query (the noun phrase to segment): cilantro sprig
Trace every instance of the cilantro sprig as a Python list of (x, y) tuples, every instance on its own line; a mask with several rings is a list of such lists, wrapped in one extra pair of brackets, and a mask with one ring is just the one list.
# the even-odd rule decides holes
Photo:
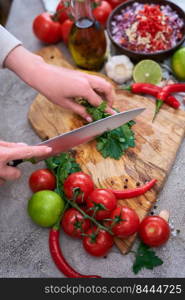
[(85, 101), (83, 104), (86, 108), (87, 112), (90, 114), (93, 119), (93, 121), (96, 121), (106, 117), (110, 115), (109, 114), (105, 112), (106, 106), (106, 102), (103, 101), (98, 107), (95, 107), (93, 106), (89, 103)]
[[(124, 154), (126, 149), (130, 147), (134, 147), (135, 145), (135, 138), (134, 133), (131, 128), (135, 123), (134, 121), (131, 121), (113, 130), (105, 132), (104, 134), (100, 136), (96, 139), (97, 143), (96, 147), (97, 149), (102, 155), (105, 158), (109, 157), (114, 159), (117, 160)], [(106, 106), (106, 102), (102, 102), (98, 107), (94, 107), (87, 102), (86, 100), (82, 100), (81, 103), (82, 104), (86, 107), (87, 112), (92, 116), (94, 122), (95, 121), (96, 121), (106, 117), (110, 115), (109, 114), (105, 112)]]
[(136, 275), (142, 268), (152, 269), (155, 267), (156, 267), (163, 264), (163, 262), (155, 253), (150, 247), (141, 242), (139, 245), (139, 246), (136, 253), (135, 254), (135, 260), (133, 266), (133, 271)]
[(130, 121), (129, 123), (122, 125), (122, 126), (110, 131), (104, 133), (104, 134), (97, 138), (97, 150), (101, 152), (102, 156), (105, 158), (110, 157), (115, 159), (116, 160), (120, 159), (120, 157), (124, 154), (126, 149), (130, 147), (134, 147), (135, 146), (135, 142), (134, 133), (131, 129), (131, 128), (134, 123), (134, 121)]
[(55, 192), (57, 192), (65, 201), (65, 195), (63, 189), (63, 185), (66, 178), (72, 173), (76, 172), (81, 171), (81, 169), (79, 165), (75, 160), (71, 153), (61, 153), (59, 156), (51, 157), (45, 160), (46, 165), (48, 169), (49, 169), (53, 172), (56, 177), (56, 187)]

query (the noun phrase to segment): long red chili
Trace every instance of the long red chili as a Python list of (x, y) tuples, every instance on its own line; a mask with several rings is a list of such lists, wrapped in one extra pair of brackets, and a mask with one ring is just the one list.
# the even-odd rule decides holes
[(167, 85), (164, 87), (162, 89), (158, 94), (157, 97), (159, 100), (165, 101), (170, 94), (175, 93), (181, 92), (185, 92), (185, 83), (174, 83), (176, 84), (171, 84)]
[(160, 90), (160, 87), (157, 86), (149, 83), (133, 83), (130, 87), (130, 89), (132, 93), (137, 93), (135, 94), (139, 93), (148, 94), (154, 96), (155, 98)]
[(158, 94), (157, 97), (156, 108), (153, 120), (154, 120), (159, 111), (163, 104), (169, 96), (170, 94), (180, 92), (185, 92), (185, 84), (181, 83), (174, 83), (176, 84), (171, 84), (167, 85), (164, 87), (162, 89)]
[(134, 189), (120, 190), (111, 190), (117, 199), (126, 199), (136, 197), (142, 195), (152, 188), (156, 182), (157, 180), (155, 179), (153, 179), (144, 185), (140, 187)]
[[(162, 88), (153, 84), (147, 83), (134, 83), (129, 87), (125, 89), (128, 90), (132, 92), (132, 93), (139, 94), (148, 94), (152, 96), (157, 97), (158, 95), (162, 90)], [(165, 98), (164, 102), (170, 106), (176, 109), (179, 108), (180, 104), (180, 102), (173, 96), (167, 95), (169, 96)]]
[(175, 109), (178, 109), (180, 105), (180, 102), (173, 96), (171, 95), (167, 97), (164, 102)]
[(68, 264), (63, 255), (60, 247), (59, 240), (59, 234), (60, 232), (58, 226), (56, 226), (50, 230), (49, 237), (49, 245), (50, 253), (57, 267), (66, 277), (73, 278), (101, 278), (100, 276), (94, 275), (83, 275), (77, 272)]

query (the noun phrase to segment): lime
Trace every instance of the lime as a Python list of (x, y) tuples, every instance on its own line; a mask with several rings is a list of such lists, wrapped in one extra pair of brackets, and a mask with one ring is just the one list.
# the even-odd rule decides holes
[(35, 193), (31, 198), (28, 203), (28, 213), (34, 222), (39, 225), (45, 227), (49, 227), (55, 224), (58, 220), (58, 219), (64, 208), (64, 202), (60, 196), (56, 193), (52, 191), (48, 190), (43, 190), (45, 191), (40, 191)]
[(179, 79), (184, 80), (185, 80), (185, 47), (183, 47), (181, 48), (175, 52), (173, 56), (172, 55), (171, 63), (172, 69), (175, 74)]
[(152, 60), (141, 60), (134, 68), (133, 73), (133, 77), (135, 82), (141, 82), (146, 83), (157, 84), (161, 81), (162, 77), (162, 71), (160, 65), (156, 62)]

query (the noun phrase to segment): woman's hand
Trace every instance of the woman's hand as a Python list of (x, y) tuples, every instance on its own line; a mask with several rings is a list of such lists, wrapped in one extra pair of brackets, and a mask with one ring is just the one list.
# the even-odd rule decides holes
[(113, 89), (109, 83), (105, 79), (94, 76), (79, 71), (71, 70), (65, 68), (44, 64), (41, 68), (41, 74), (40, 74), (43, 79), (37, 80), (37, 90), (38, 90), (54, 103), (71, 110), (78, 114), (89, 122), (92, 121), (91, 117), (83, 106), (77, 103), (76, 103), (74, 99), (80, 97), (85, 98), (88, 102), (94, 106), (99, 106), (102, 101), (101, 95), (108, 103), (107, 112), (111, 114), (115, 113), (111, 108), (114, 98), (113, 93)]
[(99, 106), (102, 100), (107, 100), (108, 105), (107, 112), (111, 114), (116, 113), (111, 109), (114, 99), (114, 94), (112, 85), (104, 79), (100, 77), (87, 74), (87, 73), (55, 66), (45, 63), (42, 58), (31, 53), (21, 46), (18, 46), (8, 55), (5, 61), (5, 66), (13, 71), (30, 85), (36, 89), (54, 103), (59, 105), (65, 108), (70, 109), (81, 116), (89, 122), (93, 121), (90, 116), (86, 111), (84, 107), (78, 104), (73, 100), (77, 97), (81, 97), (85, 99), (94, 106)]
[(29, 146), (25, 144), (21, 143), (11, 143), (0, 141), (0, 185), (1, 185), (7, 180), (14, 180), (19, 178), (21, 174), (21, 171), (17, 168), (8, 166), (7, 163), (13, 160), (20, 159), (26, 159), (34, 157), (43, 157), (50, 153), (53, 150), (49, 147), (45, 146)]

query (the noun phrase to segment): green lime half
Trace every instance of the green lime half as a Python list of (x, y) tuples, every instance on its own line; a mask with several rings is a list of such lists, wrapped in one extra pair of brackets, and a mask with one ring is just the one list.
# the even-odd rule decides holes
[(56, 193), (52, 191), (46, 190), (42, 191), (40, 191), (35, 193), (31, 198), (28, 203), (28, 213), (32, 220), (37, 224), (44, 227), (49, 227), (54, 225), (58, 220), (64, 208), (64, 202), (60, 196)]
[(175, 52), (173, 56), (172, 55), (171, 63), (172, 69), (175, 74), (179, 79), (184, 80), (185, 80), (185, 47), (183, 47), (181, 48)]
[(136, 65), (133, 71), (133, 77), (135, 82), (141, 82), (146, 83), (157, 84), (161, 81), (162, 77), (162, 71), (160, 65), (156, 62), (152, 60), (142, 60)]

